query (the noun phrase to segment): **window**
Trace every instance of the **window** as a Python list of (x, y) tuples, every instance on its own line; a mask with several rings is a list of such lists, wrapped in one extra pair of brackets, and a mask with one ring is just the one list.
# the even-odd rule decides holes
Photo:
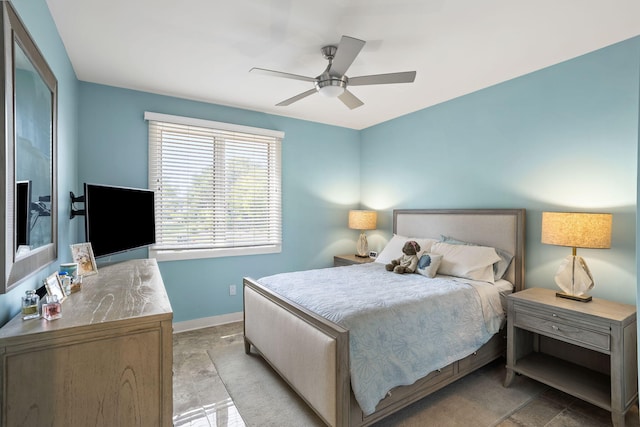
[(282, 132), (147, 112), (144, 117), (149, 123), (149, 187), (155, 191), (156, 219), (156, 244), (150, 249), (150, 255), (160, 260), (171, 260), (281, 252), (281, 141), (284, 136)]

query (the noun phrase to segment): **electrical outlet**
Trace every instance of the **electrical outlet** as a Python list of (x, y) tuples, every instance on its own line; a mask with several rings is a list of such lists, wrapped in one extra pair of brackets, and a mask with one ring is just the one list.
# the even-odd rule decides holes
[(235, 296), (236, 294), (236, 285), (230, 285), (229, 288), (229, 295), (231, 296)]

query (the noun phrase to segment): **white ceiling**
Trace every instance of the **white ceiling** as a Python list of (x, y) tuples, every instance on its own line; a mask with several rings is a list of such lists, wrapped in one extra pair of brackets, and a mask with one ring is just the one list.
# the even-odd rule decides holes
[[(324, 0), (46, 0), (78, 78), (84, 81), (202, 101), (357, 129), (362, 129), (572, 58), (640, 34), (640, 0)], [(368, 41), (346, 74), (352, 76), (417, 70), (415, 83), (350, 87), (351, 91), (366, 104), (351, 111), (339, 101), (316, 94), (286, 107), (275, 107), (276, 103), (312, 88), (312, 83), (248, 73), (253, 66), (313, 77), (319, 75), (328, 64), (319, 51), (323, 45), (339, 43), (342, 34)]]

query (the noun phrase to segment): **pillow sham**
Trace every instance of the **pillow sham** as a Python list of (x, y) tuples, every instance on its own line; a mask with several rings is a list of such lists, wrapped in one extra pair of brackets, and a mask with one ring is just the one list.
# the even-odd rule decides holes
[(443, 256), (439, 254), (431, 253), (423, 253), (419, 260), (416, 272), (427, 277), (432, 278), (436, 276), (437, 272), (442, 260)]
[(420, 259), (420, 255), (425, 252), (429, 252), (432, 244), (438, 241), (437, 239), (408, 237), (394, 234), (391, 239), (379, 254), (375, 261), (375, 262), (380, 263), (387, 264), (391, 262), (391, 260), (400, 258), (402, 255), (402, 248), (406, 242), (412, 240), (417, 242), (421, 248), (418, 254), (417, 254)]
[(385, 246), (376, 259), (375, 262), (385, 264), (389, 263), (393, 259), (399, 258), (402, 254), (402, 248), (404, 244), (408, 239), (407, 237), (399, 235), (394, 234), (387, 244)]
[[(514, 256), (507, 251), (499, 248), (494, 248), (498, 256), (500, 257), (500, 261), (493, 264), (494, 278), (496, 281), (502, 279), (506, 273), (512, 261)], [(476, 246), (481, 246), (474, 243), (458, 240), (452, 237), (444, 235), (441, 235), (441, 242), (453, 244), (469, 245)]]
[(471, 245), (452, 244), (441, 242), (437, 242), (432, 245), (431, 253), (442, 254), (443, 258), (437, 273), (487, 282), (494, 283), (495, 279), (492, 265), (500, 260), (494, 248)]

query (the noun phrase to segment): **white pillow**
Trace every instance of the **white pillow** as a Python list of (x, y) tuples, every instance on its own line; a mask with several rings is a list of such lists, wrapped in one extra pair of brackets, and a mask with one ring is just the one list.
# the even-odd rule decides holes
[(443, 259), (437, 272), (441, 274), (494, 283), (493, 264), (500, 260), (494, 248), (490, 247), (449, 244), (441, 242), (437, 242), (432, 245), (431, 252), (443, 255)]
[[(507, 251), (499, 248), (495, 248), (497, 255), (502, 259), (493, 265), (494, 277), (496, 281), (503, 278), (511, 263), (513, 259), (513, 255)], [(458, 244), (480, 246), (474, 243), (458, 240), (454, 238), (449, 236), (441, 235), (441, 242), (453, 244)]]
[(423, 253), (419, 260), (416, 272), (427, 277), (432, 278), (436, 276), (437, 272), (443, 258), (443, 256), (439, 254), (431, 253)]
[(417, 242), (421, 248), (418, 254), (418, 258), (423, 252), (430, 252), (432, 244), (437, 242), (437, 239), (407, 237), (395, 234), (379, 254), (375, 261), (376, 263), (388, 264), (394, 259), (398, 259), (403, 255), (402, 250), (403, 247), (406, 242), (412, 240)]

